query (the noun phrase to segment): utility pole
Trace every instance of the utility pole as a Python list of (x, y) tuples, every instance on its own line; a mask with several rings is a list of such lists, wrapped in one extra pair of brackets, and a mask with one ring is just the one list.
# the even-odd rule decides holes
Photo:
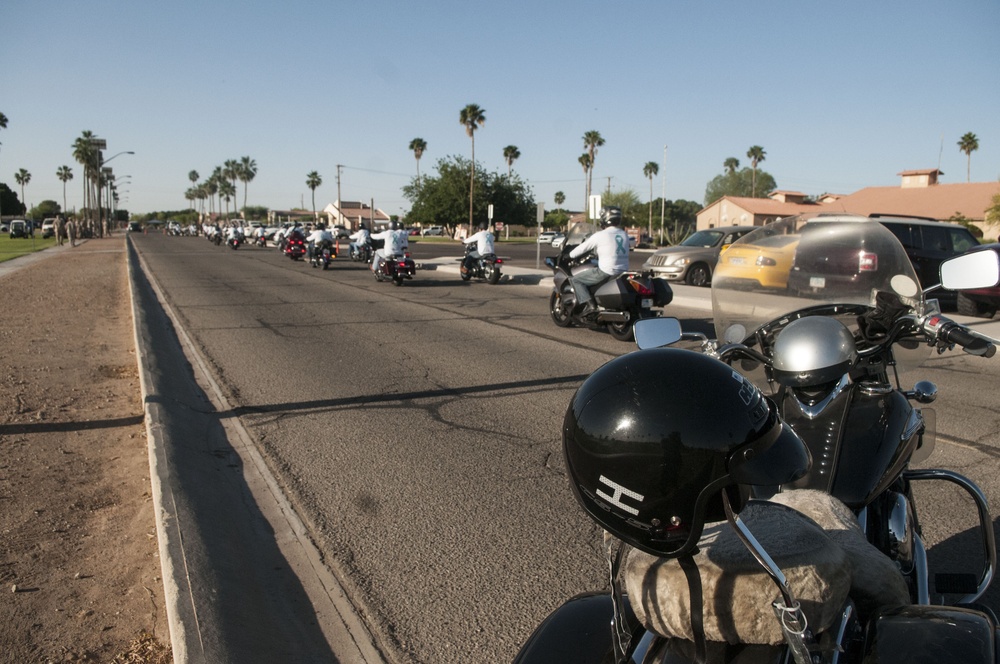
[[(341, 210), (341, 173), (342, 165), (338, 164), (337, 163), (336, 168), (337, 196), (337, 202), (336, 202), (338, 214), (337, 215), (337, 223), (343, 226), (343, 218)], [(356, 229), (350, 228), (352, 232), (358, 230)], [(369, 232), (373, 230), (373, 228), (369, 228)], [(359, 227), (361, 224), (359, 221)]]

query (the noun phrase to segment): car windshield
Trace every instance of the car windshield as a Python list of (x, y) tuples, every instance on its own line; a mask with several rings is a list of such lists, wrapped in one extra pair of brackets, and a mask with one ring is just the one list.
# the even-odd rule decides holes
[(871, 306), (878, 291), (895, 293), (911, 306), (920, 306), (922, 296), (912, 264), (895, 236), (879, 223), (871, 221), (833, 221), (806, 215), (787, 218), (761, 227), (739, 239), (723, 255), (740, 246), (753, 251), (799, 240), (792, 263), (762, 264), (759, 270), (785, 270), (785, 279), (768, 279), (769, 284), (788, 282), (786, 286), (761, 289), (748, 275), (745, 264), (732, 267), (721, 261), (713, 278), (712, 299), (716, 336), (721, 341), (743, 341), (764, 325), (796, 311), (812, 306), (834, 304)]
[(722, 232), (715, 230), (704, 230), (695, 233), (683, 241), (679, 246), (692, 247), (714, 247), (722, 236)]

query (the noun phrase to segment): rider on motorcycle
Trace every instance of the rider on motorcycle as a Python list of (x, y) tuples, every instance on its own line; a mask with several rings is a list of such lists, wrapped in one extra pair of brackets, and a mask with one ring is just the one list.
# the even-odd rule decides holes
[(570, 277), (577, 299), (577, 308), (583, 316), (596, 310), (589, 287), (596, 287), (626, 272), (629, 267), (629, 248), (628, 235), (620, 228), (622, 220), (622, 212), (620, 207), (609, 206), (601, 209), (600, 217), (601, 231), (595, 233), (575, 248), (569, 254), (571, 258), (577, 258), (589, 252), (596, 252), (598, 263), (597, 267), (581, 271)]
[(476, 247), (468, 252), (462, 263), (461, 271), (464, 275), (473, 268), (476, 260), (485, 255), (494, 254), (494, 236), (489, 232), (487, 223), (480, 223), (478, 232), (463, 240), (465, 246), (476, 242)]
[(371, 264), (371, 269), (373, 273), (377, 273), (381, 270), (382, 262), (394, 256), (401, 255), (405, 252), (408, 247), (408, 235), (407, 231), (400, 229), (397, 221), (394, 220), (389, 222), (389, 228), (371, 236), (371, 240), (384, 240), (384, 246), (376, 251)]
[(361, 251), (362, 247), (369, 244), (371, 235), (367, 228), (362, 223), (356, 232), (350, 235), (349, 239), (353, 240), (349, 246), (351, 254), (353, 255)]
[(306, 239), (308, 247), (308, 258), (312, 259), (316, 252), (322, 251), (323, 247), (328, 245), (332, 248), (334, 242), (334, 238), (331, 232), (326, 229), (325, 224), (319, 222)]
[(242, 241), (242, 235), (241, 230), (238, 226), (230, 225), (226, 231), (226, 242), (230, 243), (234, 240)]

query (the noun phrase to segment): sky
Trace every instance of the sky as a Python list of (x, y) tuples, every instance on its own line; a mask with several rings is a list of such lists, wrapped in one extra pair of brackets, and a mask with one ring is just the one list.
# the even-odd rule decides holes
[[(903, 169), (941, 168), (941, 183), (966, 182), (967, 157), (956, 145), (963, 134), (973, 132), (981, 147), (971, 155), (972, 182), (1000, 179), (1000, 2), (996, 0), (771, 1), (585, 0), (432, 0), (422, 3), (401, 0), (241, 2), (233, 0), (5, 0), (0, 8), (0, 110), (9, 120), (0, 133), (0, 180), (21, 194), (13, 174), (23, 167), (33, 175), (24, 192), (29, 207), (47, 199), (63, 202), (63, 186), (54, 173), (68, 164), (76, 176), (66, 187), (67, 208), (82, 206), (81, 167), (72, 158), (72, 143), (87, 129), (108, 142), (104, 155), (120, 181), (121, 207), (137, 212), (185, 209), (190, 170), (204, 178), (227, 160), (250, 156), (258, 166), (246, 203), (280, 209), (313, 206), (305, 175), (316, 170), (323, 179), (314, 196), (317, 210), (338, 198), (338, 164), (342, 200), (371, 202), (389, 214), (405, 214), (410, 206), (401, 189), (416, 176), (417, 162), (407, 145), (417, 136), (428, 142), (419, 171), (434, 175), (438, 159), (470, 156), (472, 144), (458, 118), (462, 107), (478, 104), (487, 120), (475, 134), (475, 159), (487, 171), (507, 172), (503, 148), (514, 144), (522, 154), (512, 167), (530, 186), (536, 201), (554, 209), (554, 194), (563, 191), (568, 209), (583, 210), (587, 185), (579, 162), (585, 133), (596, 129), (606, 141), (595, 156), (593, 190), (634, 190), (642, 201), (661, 196), (703, 203), (705, 188), (730, 156), (749, 167), (748, 149), (757, 144), (765, 149), (764, 169), (784, 191), (848, 194), (868, 186), (897, 186)], [(642, 171), (650, 160), (660, 167), (651, 184)]]

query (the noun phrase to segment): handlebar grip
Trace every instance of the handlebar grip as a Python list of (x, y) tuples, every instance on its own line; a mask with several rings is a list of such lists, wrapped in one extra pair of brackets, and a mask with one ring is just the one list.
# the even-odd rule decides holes
[(956, 344), (962, 347), (965, 352), (974, 355), (988, 358), (993, 357), (996, 351), (996, 347), (990, 340), (972, 333), (966, 328), (950, 320), (944, 319), (941, 323), (937, 335), (939, 339), (950, 344)]

